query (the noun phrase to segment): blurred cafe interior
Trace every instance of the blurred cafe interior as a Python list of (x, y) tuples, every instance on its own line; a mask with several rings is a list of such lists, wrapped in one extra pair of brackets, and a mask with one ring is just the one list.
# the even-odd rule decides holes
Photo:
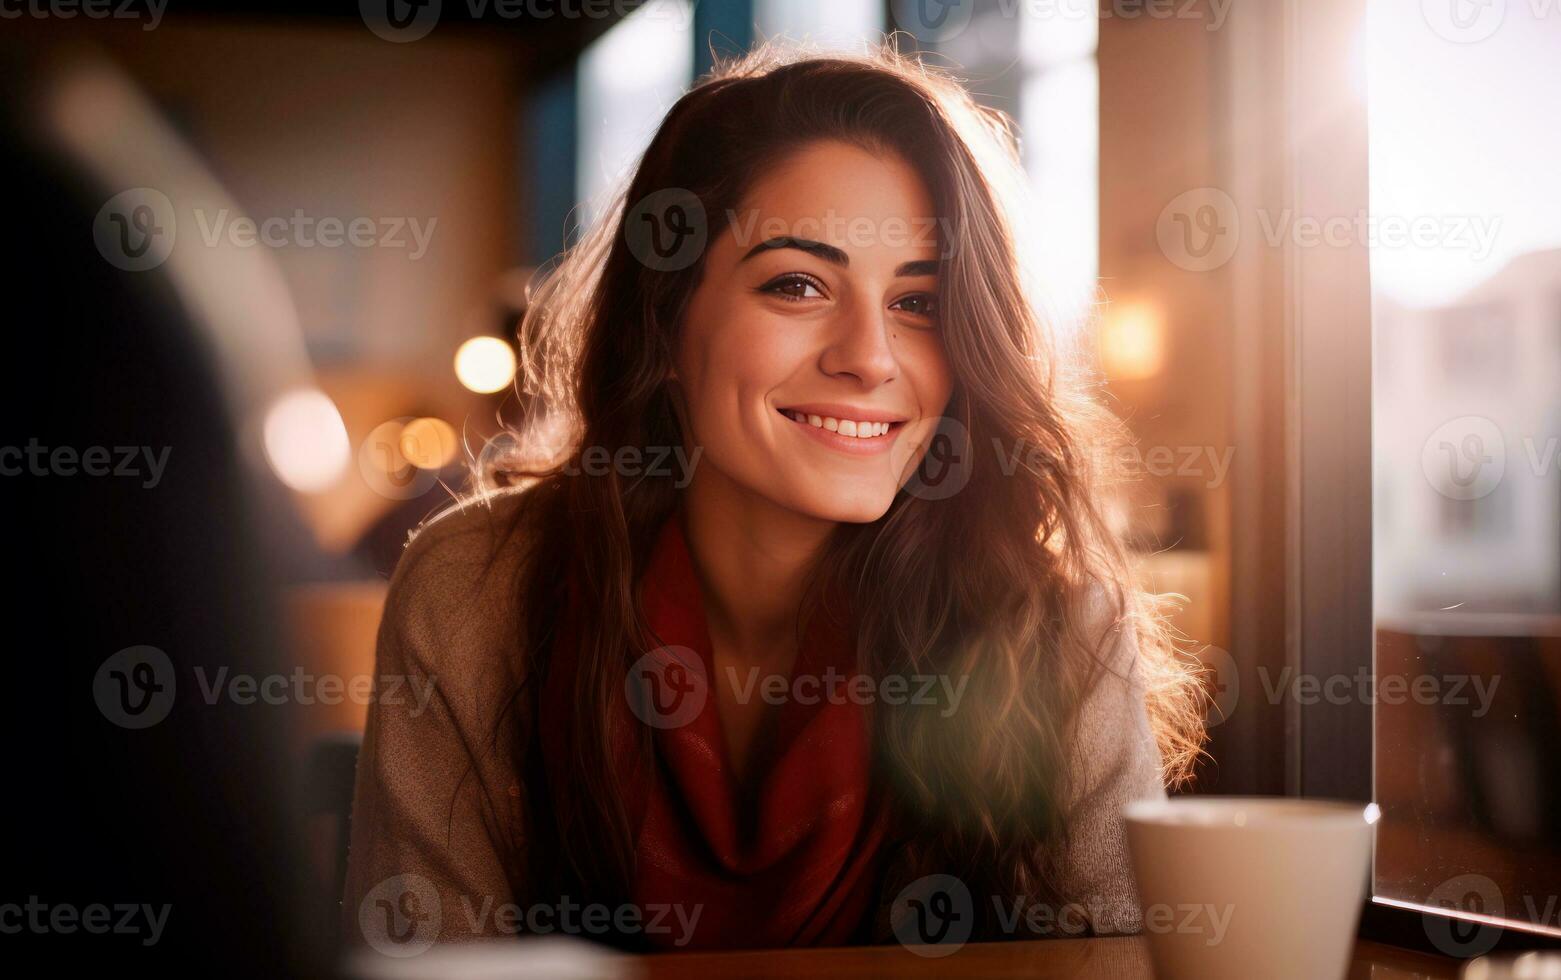
[[(8, 292), (19, 292), (6, 424), (8, 510), (21, 534), (8, 620), (19, 625), (7, 731), (16, 753), (0, 901), (172, 902), (166, 943), (21, 930), (37, 955), (159, 974), (196, 963), (231, 974), (320, 976), (335, 956), (353, 789), (385, 593), (410, 534), (454, 501), (532, 407), (515, 383), (527, 298), (559, 254), (600, 218), (672, 103), (717, 62), (776, 39), (830, 53), (892, 42), (956, 73), (979, 102), (1008, 113), (1018, 127), (1036, 254), (1052, 326), (1097, 375), (1096, 395), (1132, 432), (1106, 510), (1153, 591), (1180, 596), (1170, 618), (1206, 690), (1208, 742), (1182, 795), (1311, 797), (1373, 804), (1380, 818), (1359, 936), (1405, 970), (1360, 976), (1457, 976), (1463, 959), (1555, 944), (1561, 921), (1561, 183), (1561, 11), (1541, 3), (1396, 0), (964, 0), (934, 24), (898, 0), (648, 0), (644, 3), (56, 2), (1, 3)], [(143, 677), (148, 651), (178, 665), (178, 699), (158, 725), (121, 715), (106, 677)], [(250, 699), (210, 694), (223, 672), (279, 680)], [(130, 479), (71, 476), (100, 445)]]

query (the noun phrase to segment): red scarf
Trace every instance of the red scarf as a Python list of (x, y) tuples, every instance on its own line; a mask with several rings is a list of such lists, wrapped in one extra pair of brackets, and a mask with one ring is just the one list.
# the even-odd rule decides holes
[[(715, 674), (700, 584), (677, 513), (662, 526), (639, 587), (647, 627), (661, 647), (632, 653), (628, 681), (613, 706), (620, 785), (625, 787), (639, 827), (632, 901), (649, 917), (655, 909), (679, 906), (685, 922), (698, 910), (691, 937), (675, 914), (664, 915), (668, 931), (644, 931), (650, 944), (684, 949), (845, 944), (861, 938), (877, 896), (887, 820), (881, 802), (872, 791), (868, 710), (848, 695), (847, 680), (858, 672), (849, 629), (823, 612), (810, 624), (780, 705), (772, 705), (748, 764), (748, 790), (733, 775), (716, 701), (720, 684), (740, 694), (749, 691), (750, 677)], [(544, 743), (559, 736), (572, 680), (572, 631), (565, 625), (548, 680), (542, 715)], [(655, 770), (650, 779), (626, 770), (633, 758), (633, 727), (648, 722), (654, 730)], [(760, 697), (763, 675), (747, 696)]]

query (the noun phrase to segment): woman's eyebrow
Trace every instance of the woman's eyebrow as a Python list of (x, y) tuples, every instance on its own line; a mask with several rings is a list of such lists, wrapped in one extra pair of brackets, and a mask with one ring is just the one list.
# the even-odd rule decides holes
[(822, 242), (790, 236), (784, 236), (767, 239), (760, 242), (747, 252), (740, 261), (745, 261), (761, 251), (785, 248), (794, 248), (815, 256), (823, 260), (842, 267), (849, 267), (849, 258), (844, 251), (836, 247)]
[[(758, 243), (743, 256), (739, 263), (762, 251), (786, 248), (797, 249), (844, 268), (849, 266), (849, 257), (843, 250), (823, 242), (791, 236), (782, 236), (767, 239)], [(900, 264), (895, 270), (895, 277), (910, 277), (934, 275), (939, 271), (939, 260), (917, 260)]]

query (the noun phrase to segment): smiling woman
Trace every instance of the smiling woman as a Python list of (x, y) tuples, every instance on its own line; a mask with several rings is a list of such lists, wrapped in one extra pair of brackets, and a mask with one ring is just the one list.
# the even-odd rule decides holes
[[(953, 384), (937, 326), (938, 245), (937, 239), (846, 234), (839, 245), (788, 235), (770, 237), (744, 250), (731, 232), (712, 238), (700, 280), (689, 301), (674, 371), (695, 443), (705, 446), (711, 477), (692, 486), (694, 494), (734, 496), (720, 486), (733, 482), (783, 511), (829, 521), (867, 522), (883, 515), (944, 414)], [(736, 210), (756, 214), (760, 228), (826, 229), (826, 215), (844, 216), (843, 230), (881, 229), (891, 222), (929, 221), (935, 210), (921, 177), (903, 158), (832, 138), (803, 145), (775, 163), (755, 183)]]
[[(768, 51), (716, 70), (671, 109), (615, 209), (540, 283), (521, 329), (520, 385), (542, 405), (515, 458), (538, 459), (535, 432), (558, 450), (539, 467), (490, 456), (489, 491), (425, 528), (397, 568), (380, 636), (378, 674), (435, 679), (440, 697), (420, 717), (384, 702), (371, 709), (358, 777), (346, 902), (347, 932), (379, 948), (507, 933), (525, 916), (491, 912), (592, 902), (617, 911), (582, 931), (621, 945), (727, 947), (837, 944), (894, 938), (918, 945), (1014, 934), (1016, 900), (1071, 910), (1045, 919), (1108, 933), (1138, 928), (1119, 809), (1183, 776), (1199, 743), (1196, 692), (1101, 514), (1096, 444), (1116, 431), (1039, 318), (1014, 241), (1016, 150), (1006, 118), (976, 106), (956, 83), (896, 54), (802, 59)], [(687, 477), (589, 464), (671, 452), (696, 463)], [(683, 911), (687, 932), (655, 932), (645, 911)]]

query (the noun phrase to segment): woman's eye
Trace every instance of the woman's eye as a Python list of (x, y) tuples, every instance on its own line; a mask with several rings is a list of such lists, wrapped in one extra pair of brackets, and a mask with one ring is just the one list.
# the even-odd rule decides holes
[(772, 280), (761, 288), (762, 291), (773, 293), (791, 301), (815, 298), (822, 298), (823, 294), (818, 281), (811, 277), (799, 274), (788, 274)]
[(898, 309), (916, 316), (931, 318), (936, 317), (938, 310), (938, 304), (935, 296), (927, 293), (918, 293), (901, 298), (891, 305), (891, 309)]

